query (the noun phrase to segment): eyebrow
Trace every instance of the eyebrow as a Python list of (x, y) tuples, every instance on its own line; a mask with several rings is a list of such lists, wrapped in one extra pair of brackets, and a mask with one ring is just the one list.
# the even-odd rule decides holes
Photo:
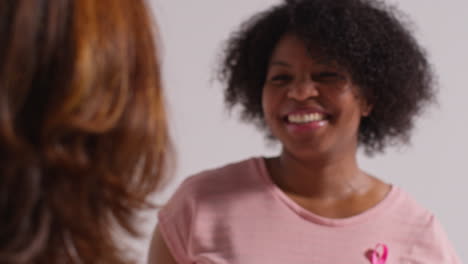
[(288, 63), (283, 61), (275, 60), (273, 61), (272, 61), (268, 64), (271, 66), (277, 66), (290, 67), (292, 66)]
[[(326, 69), (333, 71), (337, 71), (337, 72), (349, 74), (349, 71), (345, 68), (341, 66), (340, 66), (323, 56), (316, 56), (316, 57), (312, 59), (315, 59), (317, 64), (323, 67)], [(268, 64), (268, 68), (271, 67), (280, 67), (292, 69), (293, 65), (283, 60), (279, 59), (280, 60), (273, 60)]]
[[(317, 57), (313, 59), (315, 59), (317, 64), (322, 66), (336, 68), (336, 69), (340, 69), (340, 67), (328, 60), (322, 57)], [(280, 60), (274, 60), (269, 63), (269, 66), (277, 66), (288, 67), (292, 67), (292, 65), (284, 61)]]

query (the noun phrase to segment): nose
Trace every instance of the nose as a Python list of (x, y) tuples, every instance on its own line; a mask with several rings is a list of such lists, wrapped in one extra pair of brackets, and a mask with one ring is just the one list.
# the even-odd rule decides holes
[(311, 98), (318, 97), (320, 94), (316, 83), (310, 80), (298, 80), (297, 82), (292, 84), (289, 89), (287, 94), (288, 98), (294, 99), (298, 101), (303, 101)]

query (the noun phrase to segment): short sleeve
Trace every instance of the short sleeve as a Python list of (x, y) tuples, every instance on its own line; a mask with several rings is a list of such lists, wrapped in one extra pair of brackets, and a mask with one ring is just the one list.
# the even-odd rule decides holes
[(180, 186), (172, 197), (164, 207), (159, 211), (158, 218), (159, 224), (158, 222), (159, 229), (164, 240), (172, 255), (179, 264), (186, 264), (191, 263), (190, 250), (189, 246), (192, 230), (192, 221), (195, 210), (195, 205), (194, 192), (189, 180), (185, 180)]
[(449, 240), (440, 222), (432, 215), (426, 227), (423, 231), (420, 237), (418, 237), (411, 250), (411, 259), (410, 263), (427, 263), (450, 264), (461, 264), (460, 260), (456, 254), (454, 249)]

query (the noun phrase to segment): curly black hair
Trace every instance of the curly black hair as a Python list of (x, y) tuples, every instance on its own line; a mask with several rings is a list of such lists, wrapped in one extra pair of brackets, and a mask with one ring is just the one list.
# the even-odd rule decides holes
[(380, 1), (372, 0), (288, 0), (283, 3), (255, 15), (242, 24), (239, 30), (229, 38), (223, 51), (218, 78), (225, 84), (224, 97), (229, 109), (240, 105), (242, 119), (256, 124), (265, 129), (261, 100), (263, 87), (271, 54), (279, 41), (286, 33), (293, 33), (303, 41), (309, 49), (317, 46), (326, 58), (335, 62), (344, 67), (349, 73), (354, 83), (360, 87), (361, 93), (374, 107), (370, 115), (361, 120), (358, 137), (360, 146), (364, 147), (367, 154), (382, 152), (387, 145), (398, 143), (409, 143), (410, 133), (414, 125), (414, 118), (422, 113), (424, 107), (435, 100), (435, 80), (433, 72), (424, 50), (416, 41), (406, 17), (399, 10)]

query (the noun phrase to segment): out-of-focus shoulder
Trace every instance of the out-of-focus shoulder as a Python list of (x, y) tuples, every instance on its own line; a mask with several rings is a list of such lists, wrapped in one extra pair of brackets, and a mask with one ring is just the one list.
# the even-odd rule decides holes
[(205, 170), (192, 175), (185, 179), (181, 186), (186, 186), (186, 188), (203, 188), (203, 186), (209, 186), (216, 185), (219, 187), (225, 185), (230, 185), (235, 182), (243, 181), (250, 177), (254, 172), (251, 170), (255, 170), (255, 162), (257, 161), (257, 157), (234, 162), (221, 166)]

